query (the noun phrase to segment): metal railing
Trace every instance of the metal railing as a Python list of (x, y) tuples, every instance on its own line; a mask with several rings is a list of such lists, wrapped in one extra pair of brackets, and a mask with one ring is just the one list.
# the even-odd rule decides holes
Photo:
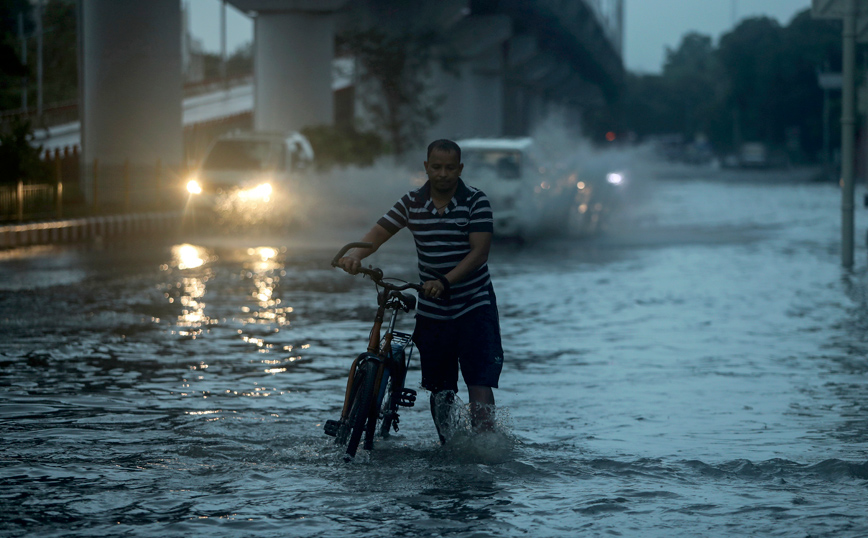
[(26, 178), (16, 183), (0, 184), (0, 223), (17, 223), (43, 220), (160, 210), (172, 210), (183, 206), (187, 196), (185, 188), (188, 169), (197, 162), (210, 142), (222, 133), (235, 129), (250, 129), (252, 125), (252, 113), (247, 112), (186, 127), (184, 133), (185, 160), (182, 166), (165, 166), (158, 160), (151, 164), (133, 163), (127, 158), (123, 162), (105, 163), (95, 159), (83, 163), (77, 146), (43, 152), (41, 159), (48, 169), (37, 178)]
[(0, 186), (0, 221), (16, 221), (21, 222), (25, 220), (52, 218), (62, 218), (62, 184), (53, 185), (49, 184), (38, 184), (28, 185), (20, 181), (14, 186)]

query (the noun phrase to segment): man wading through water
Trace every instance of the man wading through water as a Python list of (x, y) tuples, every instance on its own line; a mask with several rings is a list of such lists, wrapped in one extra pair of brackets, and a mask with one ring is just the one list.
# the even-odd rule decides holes
[(371, 249), (353, 249), (338, 261), (339, 266), (350, 274), (356, 274), (361, 266), (361, 260), (370, 255), (402, 228), (407, 227), (412, 233), (416, 244), (419, 270), (424, 289), (419, 298), (413, 340), (419, 350), (422, 373), (422, 386), (431, 392), (431, 411), (442, 444), (451, 436), (448, 423), (457, 390), (459, 368), (468, 389), (473, 428), (478, 431), (492, 430), (494, 426), (494, 397), (492, 388), (497, 388), (502, 367), (503, 357), (496, 300), (487, 265), (493, 230), (493, 219), (489, 201), (482, 191), (466, 185), (460, 177), (463, 169), (460, 146), (449, 140), (441, 139), (430, 143), (424, 165), (428, 178), (425, 185), (404, 195), (367, 233), (360, 241), (374, 244)]

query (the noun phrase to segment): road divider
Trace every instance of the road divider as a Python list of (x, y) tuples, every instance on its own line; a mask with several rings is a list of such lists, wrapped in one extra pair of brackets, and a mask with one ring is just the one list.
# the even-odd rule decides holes
[(115, 236), (141, 234), (160, 232), (171, 233), (179, 231), (184, 213), (180, 211), (154, 212), (45, 221), (23, 224), (0, 225), (0, 249), (37, 245), (71, 243)]

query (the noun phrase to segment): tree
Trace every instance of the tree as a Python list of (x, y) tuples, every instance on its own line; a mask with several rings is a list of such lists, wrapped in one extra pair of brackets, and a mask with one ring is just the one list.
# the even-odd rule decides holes
[(29, 69), (21, 61), (20, 45), (18, 41), (19, 29), (19, 14), (25, 24), (24, 31), (28, 32), (32, 28), (32, 24), (30, 15), (32, 8), (28, 0), (0, 0), (0, 89), (0, 110), (18, 108), (21, 103), (21, 79), (29, 75)]
[(655, 134), (679, 134), (686, 140), (692, 140), (698, 133), (709, 134), (715, 130), (717, 118), (720, 114), (721, 102), (728, 86), (723, 75), (710, 37), (696, 33), (689, 33), (683, 37), (679, 47), (674, 50), (668, 49), (662, 75), (628, 75), (625, 95), (626, 117), (630, 119), (630, 128), (640, 136)]
[(362, 86), (373, 91), (358, 91), (372, 127), (377, 131), (384, 132), (394, 154), (400, 155), (424, 142), (426, 129), (438, 120), (438, 108), (444, 101), (444, 97), (433, 92), (428, 81), (432, 72), (432, 62), (435, 58), (438, 38), (434, 32), (390, 35), (378, 29), (348, 31), (339, 35), (337, 40), (339, 53), (354, 57), (360, 69), (358, 75)]
[(15, 184), (20, 180), (30, 183), (46, 180), (48, 176), (48, 167), (40, 158), (41, 146), (35, 148), (31, 143), (32, 134), (29, 123), (16, 119), (11, 123), (11, 128), (0, 134), (0, 184)]
[(688, 33), (683, 38), (677, 50), (668, 50), (663, 70), (663, 76), (668, 93), (668, 101), (671, 107), (671, 121), (675, 131), (682, 133), (688, 141), (701, 133), (707, 135), (713, 130), (713, 126), (727, 88), (727, 83), (716, 57), (711, 37), (695, 33)]
[(662, 75), (628, 75), (623, 108), (630, 128), (640, 135), (679, 133), (689, 140), (698, 132), (705, 132), (718, 150), (734, 150), (743, 141), (762, 141), (777, 149), (789, 149), (791, 157), (816, 158), (822, 145), (822, 118), (823, 94), (818, 85), (817, 72), (827, 69), (839, 71), (841, 54), (840, 22), (815, 19), (805, 9), (784, 28), (773, 19), (761, 17), (744, 20), (736, 28), (722, 36), (716, 48), (710, 37), (697, 34), (686, 34), (677, 49), (668, 51)]

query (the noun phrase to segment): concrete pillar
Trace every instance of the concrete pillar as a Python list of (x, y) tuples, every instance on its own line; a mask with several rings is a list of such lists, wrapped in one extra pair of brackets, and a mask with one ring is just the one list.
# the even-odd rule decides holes
[(334, 55), (334, 15), (326, 12), (259, 12), (255, 19), (254, 85), (255, 89), (254, 126), (256, 130), (275, 131), (292, 131), (307, 126), (333, 123), (334, 117), (332, 88), (332, 62)]
[(481, 136), (487, 137), (502, 136), (504, 131), (504, 54), (503, 43), (512, 35), (511, 22), (506, 16), (494, 15), (488, 16), (470, 17), (461, 21), (446, 32), (452, 41), (452, 48), (462, 54), (457, 66), (458, 77), (439, 72), (434, 78), (439, 91), (447, 98), (441, 110), (441, 119), (431, 131), (430, 137), (450, 137), (459, 138)]
[(458, 75), (444, 72), (436, 67), (434, 79), (438, 87), (438, 91), (444, 98), (444, 103), (439, 109), (440, 116), (437, 122), (429, 131), (428, 139), (447, 138), (459, 139), (471, 137), (477, 135), (473, 119), (474, 115), (473, 106), (475, 99), (475, 93), (472, 89), (473, 81), (472, 68), (470, 64), (463, 62), (455, 66)]
[(155, 174), (151, 173), (158, 160), (171, 167), (180, 166), (183, 152), (181, 48), (181, 12), (179, 0), (82, 0), (80, 5), (82, 30), (81, 43), (82, 78), (81, 85), (83, 184), (86, 198), (92, 203), (94, 194), (92, 163), (99, 159), (99, 202), (101, 206), (120, 204), (124, 198), (123, 164), (128, 158), (130, 165), (130, 199), (141, 205), (156, 202), (156, 191), (150, 183)]
[(529, 134), (529, 100), (527, 83), (522, 75), (528, 63), (540, 54), (536, 38), (528, 34), (518, 34), (508, 40), (506, 49), (505, 68), (503, 112), (503, 135), (508, 136), (525, 136)]
[(499, 46), (495, 46), (475, 58), (473, 62), (471, 83), (472, 99), (470, 120), (477, 136), (490, 137), (504, 136), (504, 90), (503, 52)]
[(507, 81), (504, 86), (503, 135), (512, 137), (519, 136), (523, 136), (527, 134), (527, 111), (525, 95), (522, 87), (513, 81)]

